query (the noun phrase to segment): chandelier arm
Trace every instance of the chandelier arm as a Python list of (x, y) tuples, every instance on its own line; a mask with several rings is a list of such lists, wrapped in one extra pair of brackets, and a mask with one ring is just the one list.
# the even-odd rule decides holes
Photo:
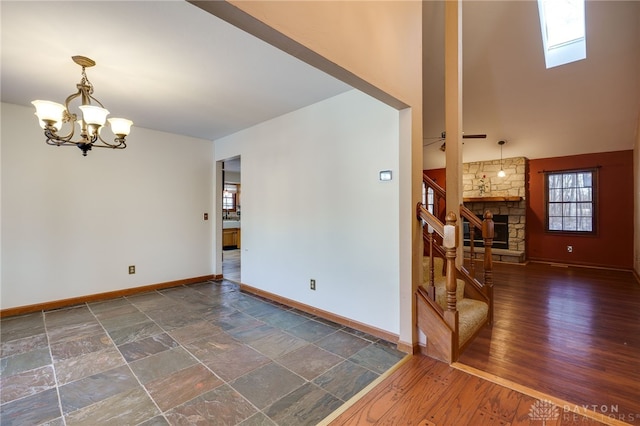
[(94, 146), (99, 147), (111, 148), (116, 149), (122, 149), (126, 148), (125, 138), (118, 138), (117, 135), (114, 139), (114, 143), (110, 143), (105, 140), (98, 134), (98, 138), (101, 143), (105, 145), (102, 145), (94, 144)]

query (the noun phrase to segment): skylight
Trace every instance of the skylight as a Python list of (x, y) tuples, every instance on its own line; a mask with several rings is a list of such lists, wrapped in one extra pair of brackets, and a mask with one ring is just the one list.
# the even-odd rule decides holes
[(538, 4), (545, 57), (546, 69), (581, 60), (586, 58), (585, 13), (585, 0), (538, 0)]

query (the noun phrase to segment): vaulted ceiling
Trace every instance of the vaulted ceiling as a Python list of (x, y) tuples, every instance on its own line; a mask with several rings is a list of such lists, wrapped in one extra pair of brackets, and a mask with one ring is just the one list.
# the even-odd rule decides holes
[[(136, 126), (212, 140), (351, 89), (352, 88), (184, 1), (53, 1), (31, 2), (3, 0), (0, 5), (2, 31), (1, 72), (2, 102), (24, 105), (37, 98), (62, 102), (80, 80), (80, 68), (69, 59), (74, 55), (90, 56), (98, 64), (86, 71), (95, 88), (95, 94), (115, 116), (131, 118)], [(547, 70), (544, 65), (536, 1), (466, 1), (463, 6), (464, 124), (465, 133), (487, 133), (487, 139), (465, 140), (463, 162), (499, 158), (498, 140), (505, 139), (504, 158), (518, 156), (535, 158), (632, 149), (640, 110), (640, 2), (587, 1), (587, 60)], [(444, 167), (444, 157), (437, 139), (444, 130), (443, 2), (424, 2), (424, 146), (424, 168)]]

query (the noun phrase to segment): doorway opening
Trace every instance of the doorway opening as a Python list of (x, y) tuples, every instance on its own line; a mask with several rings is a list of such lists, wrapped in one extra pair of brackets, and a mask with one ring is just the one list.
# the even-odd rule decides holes
[(241, 203), (242, 199), (241, 194), (241, 162), (240, 157), (235, 157), (229, 159), (223, 160), (222, 174), (223, 186), (221, 207), (222, 223), (222, 270), (224, 278), (233, 281), (240, 282), (241, 260), (241, 252), (242, 228), (241, 224), (242, 210)]

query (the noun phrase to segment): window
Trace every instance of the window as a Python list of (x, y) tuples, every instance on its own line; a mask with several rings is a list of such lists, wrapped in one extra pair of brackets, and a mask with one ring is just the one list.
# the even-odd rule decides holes
[(585, 4), (585, 0), (538, 0), (538, 4), (546, 69), (581, 60), (586, 58)]
[(223, 194), (223, 210), (232, 211), (236, 211), (236, 195), (237, 189), (236, 185), (225, 184)]
[(432, 188), (427, 188), (423, 181), (422, 188), (422, 204), (426, 206), (426, 208), (430, 213), (435, 214), (434, 211), (434, 192)]
[(578, 171), (547, 172), (545, 176), (546, 181), (547, 209), (546, 227), (548, 232), (596, 233), (596, 191), (597, 175), (596, 170), (580, 170)]

